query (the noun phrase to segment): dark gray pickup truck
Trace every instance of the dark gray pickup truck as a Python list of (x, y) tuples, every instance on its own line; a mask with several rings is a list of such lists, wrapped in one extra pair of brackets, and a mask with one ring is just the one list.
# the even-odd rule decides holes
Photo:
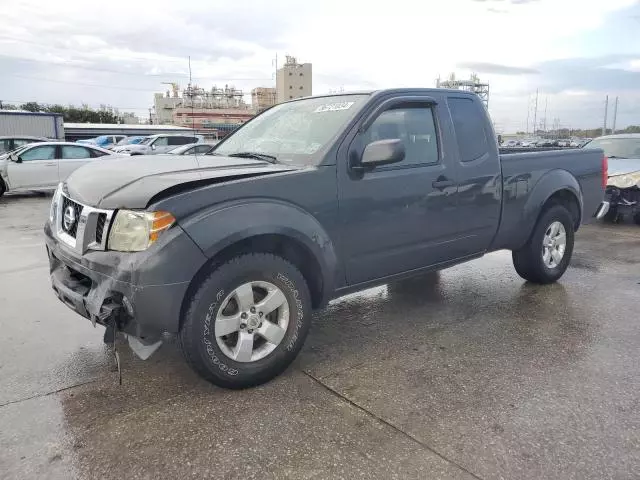
[(167, 334), (176, 334), (187, 361), (201, 376), (222, 387), (241, 388), (265, 382), (282, 372), (299, 353), (309, 329), (312, 310), (324, 307), (331, 298), (412, 275), (448, 267), (499, 249), (511, 249), (516, 270), (526, 281), (552, 283), (561, 277), (570, 262), (576, 229), (597, 214), (608, 174), (601, 150), (570, 150), (500, 155), (487, 111), (474, 94), (440, 89), (398, 89), (384, 91), (305, 98), (274, 106), (241, 127), (206, 156), (142, 156), (93, 163), (74, 172), (56, 191), (45, 231), (53, 290), (62, 301), (85, 318), (125, 334), (135, 352), (143, 358), (150, 356)]

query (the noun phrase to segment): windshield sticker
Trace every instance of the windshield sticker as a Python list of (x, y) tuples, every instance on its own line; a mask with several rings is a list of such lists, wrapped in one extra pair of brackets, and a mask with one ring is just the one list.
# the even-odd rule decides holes
[(314, 110), (314, 113), (326, 112), (331, 111), (335, 111), (346, 110), (353, 106), (355, 102), (341, 102), (339, 103), (334, 103), (330, 104), (322, 105), (318, 107)]

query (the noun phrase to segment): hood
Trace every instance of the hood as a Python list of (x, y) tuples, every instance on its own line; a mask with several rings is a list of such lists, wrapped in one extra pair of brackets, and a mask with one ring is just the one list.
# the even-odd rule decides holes
[(627, 159), (609, 158), (608, 161), (608, 174), (610, 177), (620, 175), (637, 172), (640, 172), (640, 158), (636, 159)]
[(92, 162), (76, 170), (69, 176), (64, 185), (65, 192), (73, 199), (86, 205), (108, 209), (124, 208), (139, 209), (146, 208), (152, 198), (166, 190), (181, 186), (188, 188), (246, 177), (266, 175), (299, 169), (295, 166), (272, 164), (257, 160), (216, 156), (194, 156), (154, 155), (150, 156), (114, 157), (102, 161)]

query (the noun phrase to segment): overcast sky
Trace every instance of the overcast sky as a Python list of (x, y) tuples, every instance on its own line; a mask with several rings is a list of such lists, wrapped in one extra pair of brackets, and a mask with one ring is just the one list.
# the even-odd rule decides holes
[(188, 80), (187, 56), (191, 56), (194, 82), (205, 88), (230, 84), (248, 91), (253, 87), (274, 85), (274, 56), (282, 61), (286, 53), (313, 64), (313, 94), (321, 94), (342, 88), (347, 90), (407, 86), (434, 87), (436, 78), (455, 71), (460, 79), (474, 72), (491, 84), (490, 111), (498, 130), (506, 133), (526, 129), (528, 105), (532, 108), (536, 87), (539, 91), (538, 119), (543, 118), (546, 103), (548, 127), (557, 117), (563, 127), (593, 127), (602, 125), (605, 95), (619, 96), (618, 125), (640, 124), (640, 2), (636, 0), (398, 0), (388, 2), (321, 0), (222, 1), (208, 0), (135, 2), (112, 0), (106, 4), (73, 0), (3, 0), (0, 12), (0, 101), (108, 105), (147, 116), (155, 92), (164, 91), (171, 80), (185, 86)]

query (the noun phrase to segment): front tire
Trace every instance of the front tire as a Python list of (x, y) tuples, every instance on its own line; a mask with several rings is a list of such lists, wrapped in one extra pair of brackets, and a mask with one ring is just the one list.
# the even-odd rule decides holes
[(515, 269), (522, 278), (533, 283), (542, 284), (554, 283), (564, 274), (570, 262), (574, 245), (574, 221), (568, 209), (564, 205), (554, 204), (545, 210), (538, 220), (527, 243), (520, 249), (512, 252), (512, 257)]
[(179, 336), (179, 343), (188, 364), (202, 377), (220, 387), (235, 389), (245, 388), (265, 383), (283, 372), (295, 358), (302, 347), (310, 327), (311, 315), (311, 304), (309, 291), (304, 278), (297, 268), (283, 258), (270, 254), (256, 254), (239, 255), (218, 267), (202, 282), (189, 302)]

